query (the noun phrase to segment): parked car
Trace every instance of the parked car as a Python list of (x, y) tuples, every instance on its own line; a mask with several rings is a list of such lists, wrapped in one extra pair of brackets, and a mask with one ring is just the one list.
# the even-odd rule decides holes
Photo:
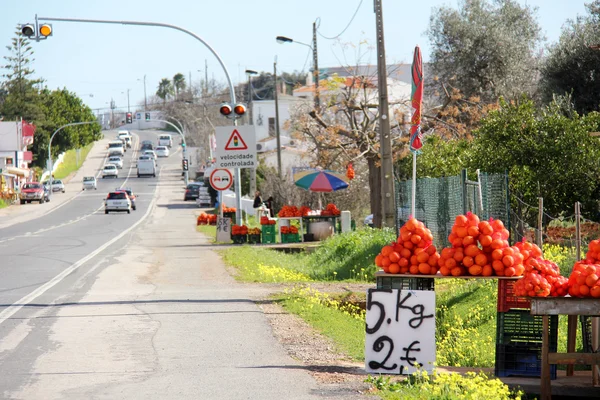
[(123, 160), (121, 157), (117, 156), (112, 156), (110, 157), (109, 157), (107, 162), (111, 164), (113, 164), (118, 167), (116, 168), (122, 169), (123, 167)]
[(169, 148), (172, 147), (172, 136), (169, 134), (161, 134), (159, 137), (158, 142), (158, 146), (165, 146)]
[(157, 146), (155, 149), (155, 153), (157, 157), (168, 157), (170, 153), (168, 147), (164, 146)]
[(118, 168), (113, 164), (106, 164), (103, 169), (102, 176), (103, 178), (110, 177), (118, 178)]
[(186, 188), (186, 190), (184, 196), (184, 201), (192, 200), (196, 200), (199, 196), (200, 190), (200, 188), (204, 186), (202, 183), (202, 185), (196, 182), (192, 183), (189, 183)]
[(117, 141), (113, 141), (109, 142), (108, 153), (109, 156), (118, 156), (123, 157), (126, 150), (124, 145), (122, 141), (120, 140), (115, 140)]
[(152, 142), (148, 140), (145, 140), (141, 142), (141, 146), (140, 149), (141, 151), (148, 150), (153, 150), (153, 144)]
[(97, 181), (95, 177), (93, 176), (88, 176), (83, 178), (83, 190), (90, 189), (92, 189), (97, 190)]
[(26, 182), (22, 187), (20, 194), (20, 204), (31, 203), (32, 201), (36, 201), (40, 203), (40, 204), (44, 203), (46, 197), (44, 188), (42, 184), (38, 182)]
[(131, 202), (132, 208), (134, 210), (136, 210), (136, 199), (137, 197), (133, 192), (131, 188), (117, 188), (116, 187), (115, 192), (126, 192)]
[[(64, 184), (61, 180), (56, 179), (52, 180), (52, 192), (60, 192), (65, 193), (65, 188)], [(49, 189), (50, 185), (50, 181), (46, 181), (42, 184), (45, 186), (48, 186)]]
[(130, 213), (132, 207), (130, 199), (125, 191), (120, 191), (118, 192), (109, 192), (105, 201), (105, 214), (107, 214), (111, 211), (118, 211)]

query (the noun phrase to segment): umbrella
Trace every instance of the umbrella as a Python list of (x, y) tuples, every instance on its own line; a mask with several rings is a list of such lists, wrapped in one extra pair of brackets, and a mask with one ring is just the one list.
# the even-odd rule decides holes
[(348, 184), (347, 178), (342, 174), (327, 170), (313, 169), (306, 170), (294, 173), (293, 177), (295, 185), (309, 191), (316, 192), (331, 192), (347, 188)]
[(415, 47), (413, 62), (411, 71), (412, 75), (412, 90), (411, 101), (413, 110), (413, 114), (411, 120), (410, 149), (413, 153), (413, 167), (412, 190), (412, 215), (415, 216), (416, 186), (416, 158), (417, 154), (423, 145), (422, 141), (421, 122), (421, 114), (424, 82), (423, 75), (423, 69), (421, 53), (419, 46)]

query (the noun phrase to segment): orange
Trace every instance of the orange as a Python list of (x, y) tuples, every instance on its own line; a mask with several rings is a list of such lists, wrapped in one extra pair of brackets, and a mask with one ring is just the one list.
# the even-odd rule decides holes
[(473, 276), (476, 276), (481, 275), (482, 271), (483, 271), (483, 267), (480, 266), (475, 264), (468, 268), (469, 274)]
[(512, 266), (514, 263), (514, 258), (510, 255), (505, 255), (502, 259), (503, 264), (507, 267), (512, 267)]
[(403, 243), (403, 247), (406, 249), (409, 249), (410, 250), (414, 248), (414, 244), (409, 240), (410, 241), (406, 241)]
[(413, 234), (410, 239), (413, 244), (419, 244), (419, 242), (421, 241), (422, 237), (416, 234)]
[(501, 248), (505, 247), (504, 245), (504, 241), (500, 239), (494, 239), (492, 242), (491, 247), (494, 249), (503, 249)]
[(409, 265), (409, 260), (406, 258), (402, 257), (398, 262), (398, 265), (402, 268), (407, 268)]
[(414, 249), (414, 250), (413, 254), (417, 256), (421, 253), (425, 251), (425, 249), (421, 248), (418, 248)]
[(600, 285), (595, 285), (590, 289), (590, 293), (592, 297), (596, 298), (600, 298)]
[(467, 230), (468, 231), (468, 235), (471, 236), (475, 237), (479, 236), (480, 232), (478, 227), (476, 226), (469, 226)]
[(434, 254), (430, 256), (427, 262), (431, 267), (435, 267), (438, 265), (438, 261), (440, 258), (440, 256), (436, 253), (434, 253)]
[(498, 219), (496, 219), (491, 222), (491, 225), (494, 230), (495, 231), (499, 231), (503, 229), (504, 229), (504, 225), (502, 221)]
[(403, 241), (409, 241), (411, 236), (412, 236), (412, 233), (408, 231), (406, 231), (401, 233), (400, 237), (402, 240)]
[(418, 260), (417, 256), (413, 255), (410, 259), (410, 263), (414, 265), (418, 265)]
[(487, 235), (480, 235), (478, 240), (483, 247), (486, 247), (491, 245), (493, 240), (491, 236)]
[(431, 256), (436, 253), (437, 250), (435, 246), (433, 245), (428, 246), (425, 250), (429, 256)]
[(474, 265), (474, 261), (473, 257), (469, 256), (465, 256), (462, 261), (462, 264), (466, 267), (468, 268)]
[(494, 260), (492, 263), (492, 267), (496, 272), (503, 271), (504, 269), (504, 265), (502, 261), (498, 260)]
[(523, 265), (521, 264), (517, 264), (512, 267), (515, 269), (515, 276), (522, 276), (524, 272), (525, 269)]
[(419, 273), (419, 269), (418, 265), (411, 265), (409, 269), (410, 274), (411, 274), (415, 275)]
[[(454, 254), (453, 259), (457, 262), (461, 262), (463, 260), (464, 256), (463, 252), (461, 251), (456, 251)], [(458, 248), (457, 250), (459, 250)]]
[(392, 263), (396, 263), (400, 259), (400, 255), (397, 252), (393, 251), (388, 255), (388, 256), (391, 262)]
[(452, 241), (452, 246), (456, 248), (458, 248), (462, 247), (462, 238), (458, 237)]
[(478, 265), (483, 267), (484, 266), (488, 263), (487, 257), (485, 254), (481, 253), (475, 257), (475, 263)]
[(480, 223), (480, 219), (479, 218), (476, 214), (472, 213), (467, 213), (468, 225), (472, 226), (476, 226)]
[(405, 225), (406, 229), (410, 231), (414, 231), (416, 229), (417, 225), (417, 220), (414, 218), (410, 218), (406, 223)]
[(502, 249), (503, 253), (503, 256), (513, 256), (514, 254), (514, 249), (511, 248), (511, 247), (507, 247)]
[(417, 255), (417, 259), (419, 263), (427, 263), (427, 262), (429, 259), (429, 254), (428, 254), (425, 252), (421, 252), (421, 253)]
[(388, 268), (391, 263), (389, 257), (385, 256), (383, 256), (381, 262), (382, 267), (384, 268)]
[(433, 236), (430, 230), (428, 229), (426, 229), (424, 234), (423, 239), (429, 242), (433, 241)]
[(579, 288), (580, 295), (584, 297), (586, 297), (590, 295), (590, 288), (586, 285), (581, 285)]
[(466, 225), (468, 221), (467, 217), (464, 215), (457, 215), (455, 219), (455, 226), (466, 226)]
[(444, 248), (441, 253), (442, 258), (447, 259), (452, 258), (454, 254), (455, 250), (454, 248)]
[(450, 233), (448, 237), (448, 240), (451, 244), (457, 237), (455, 233), (454, 233)]
[(419, 273), (426, 275), (430, 274), (431, 267), (426, 263), (420, 263), (418, 267)]
[(458, 227), (456, 230), (456, 236), (460, 238), (463, 238), (468, 235), (468, 231), (466, 227)]
[(504, 276), (510, 277), (515, 276), (515, 268), (511, 266), (512, 267), (509, 267), (505, 268), (504, 272)]
[(441, 268), (440, 266), (439, 272), (444, 276), (448, 276), (450, 275), (450, 271), (447, 267), (443, 266)]
[(412, 252), (409, 249), (405, 248), (400, 252), (401, 257), (406, 258), (410, 258), (412, 256)]
[(588, 275), (585, 282), (587, 286), (591, 288), (592, 287), (598, 282), (599, 277), (595, 273), (591, 273), (593, 274)]
[(382, 248), (381, 253), (384, 256), (388, 256), (393, 250), (392, 246), (387, 245)]
[(490, 235), (493, 233), (493, 229), (489, 222), (485, 221), (481, 221), (478, 225), (479, 230), (481, 235)]
[(381, 264), (382, 258), (383, 256), (380, 254), (375, 257), (375, 262), (376, 266), (380, 267), (383, 265)]
[(488, 264), (484, 266), (482, 270), (482, 275), (485, 276), (490, 276), (493, 274), (493, 270), (491, 266), (491, 265)]
[(426, 241), (424, 240), (426, 239), (421, 239), (421, 241), (416, 245), (421, 248), (425, 248), (427, 247), (429, 243)]
[(394, 263), (390, 264), (388, 269), (389, 273), (396, 274), (400, 273), (400, 267), (397, 263)]
[(464, 273), (463, 272), (462, 268), (457, 266), (458, 267), (454, 267), (451, 271), (452, 276), (460, 276)]
[(480, 252), (480, 249), (475, 244), (471, 244), (465, 248), (464, 253), (468, 256), (473, 257), (477, 256)]
[(458, 265), (455, 259), (453, 258), (448, 258), (445, 263), (445, 267), (451, 270)]
[(462, 245), (465, 247), (473, 244), (474, 242), (475, 244), (475, 239), (473, 236), (467, 235), (469, 236), (465, 236), (462, 240)]
[(495, 260), (501, 260), (503, 256), (502, 250), (500, 249), (494, 249), (492, 252), (492, 258)]

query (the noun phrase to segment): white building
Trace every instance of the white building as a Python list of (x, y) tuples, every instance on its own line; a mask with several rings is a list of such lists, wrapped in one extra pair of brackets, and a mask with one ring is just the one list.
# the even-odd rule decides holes
[(27, 150), (27, 146), (33, 144), (35, 127), (25, 121), (2, 121), (0, 124), (0, 191), (17, 188), (20, 183), (32, 178), (32, 172), (29, 168), (32, 158), (32, 152)]

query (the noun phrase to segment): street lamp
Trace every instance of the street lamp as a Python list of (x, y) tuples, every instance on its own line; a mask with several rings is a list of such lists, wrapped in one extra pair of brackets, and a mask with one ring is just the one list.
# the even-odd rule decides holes
[[(245, 72), (248, 77), (248, 98), (247, 96), (248, 111), (249, 125), (253, 125), (252, 112), (251, 101), (252, 103), (252, 96), (251, 75), (258, 75), (257, 71), (246, 69)], [(256, 189), (256, 169), (251, 167), (250, 172), (250, 187), (249, 191), (251, 197), (255, 193)]]
[(320, 106), (319, 85), (319, 70), (318, 65), (317, 42), (317, 33), (316, 22), (313, 22), (313, 39), (312, 46), (308, 44), (302, 42), (296, 41), (288, 37), (282, 36), (277, 36), (276, 41), (281, 44), (288, 43), (295, 43), (303, 45), (308, 47), (312, 50), (313, 54), (313, 64), (314, 62), (313, 72), (315, 87), (315, 97), (314, 95), (315, 110), (318, 110)]
[[(143, 78), (144, 88), (144, 111), (147, 111), (147, 104), (146, 87), (146, 76), (145, 74)], [(138, 78), (137, 81), (141, 81), (143, 79)]]

